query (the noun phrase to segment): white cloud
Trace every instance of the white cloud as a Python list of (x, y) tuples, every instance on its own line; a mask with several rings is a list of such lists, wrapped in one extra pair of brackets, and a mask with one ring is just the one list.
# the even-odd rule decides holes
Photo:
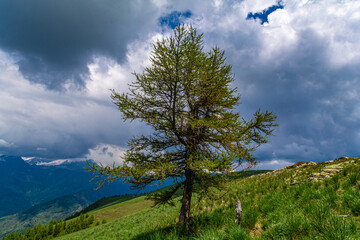
[(284, 52), (290, 52), (294, 50), (298, 41), (298, 36), (296, 30), (291, 26), (290, 21), (290, 16), (286, 9), (278, 9), (273, 13), (268, 16), (269, 22), (263, 29), (262, 32), (262, 41), (260, 57), (264, 62), (270, 61), (274, 61), (274, 58), (279, 63), (283, 62)]
[(13, 145), (9, 143), (3, 139), (0, 139), (0, 147), (7, 147), (5, 148), (10, 147)]
[(257, 170), (274, 170), (286, 167), (287, 166), (293, 165), (296, 162), (287, 161), (289, 160), (277, 159), (273, 159), (275, 160), (263, 161), (259, 162), (259, 164), (255, 167), (252, 169)]
[[(59, 92), (47, 90), (43, 85), (31, 83), (21, 75), (16, 64), (12, 61), (11, 57), (0, 51), (0, 83), (1, 87), (0, 102), (0, 136), (4, 136), (7, 142), (14, 143), (17, 147), (12, 148), (14, 152), (7, 152), (15, 155), (20, 150), (22, 155), (37, 155), (49, 157), (78, 157), (84, 154), (90, 146), (95, 146), (99, 141), (124, 145), (129, 137), (142, 131), (148, 131), (138, 127), (139, 122), (123, 123), (115, 105), (111, 104), (110, 93), (106, 94), (104, 90), (99, 90), (94, 87), (92, 92), (76, 91)], [(110, 66), (110, 71), (116, 72), (120, 68), (117, 74), (109, 74), (108, 84), (118, 83), (118, 75), (124, 72), (119, 65)], [(111, 87), (123, 87), (119, 84)], [(4, 141), (0, 147), (5, 147)], [(98, 81), (102, 80), (98, 77)]]
[(255, 1), (249, 0), (247, 1), (243, 1), (242, 5), (243, 4), (247, 12), (251, 12), (255, 13), (257, 12), (261, 12), (265, 9), (266, 9), (271, 6), (276, 5), (277, 5), (278, 1), (276, 0), (261, 0)]
[(125, 68), (112, 59), (104, 57), (99, 56), (94, 58), (94, 61), (90, 64), (88, 66), (90, 74), (89, 79), (86, 84), (87, 94), (91, 97), (97, 98), (103, 100), (108, 98), (110, 94), (110, 89), (126, 89), (130, 78), (131, 80), (131, 75), (128, 69)]
[(110, 92), (109, 89), (114, 89), (118, 92), (126, 92), (128, 89), (128, 84), (134, 80), (133, 72), (141, 73), (145, 67), (150, 65), (149, 57), (152, 50), (152, 44), (158, 40), (163, 38), (165, 35), (155, 32), (142, 41), (138, 40), (131, 42), (127, 47), (126, 61), (120, 65), (118, 62), (113, 59), (102, 56), (95, 56), (92, 63), (88, 65), (90, 75), (86, 85), (87, 95), (91, 98), (96, 98), (102, 100), (109, 99)]
[(100, 144), (95, 147), (96, 148), (89, 149), (89, 153), (86, 156), (86, 158), (93, 160), (98, 163), (100, 163), (104, 165), (108, 165), (112, 166), (113, 164), (120, 165), (124, 162), (123, 161), (124, 154), (126, 150), (124, 148), (114, 145), (104, 144)]
[(360, 27), (357, 20), (360, 9), (360, 1), (324, 1), (308, 2), (307, 4), (299, 5), (291, 1), (287, 1), (285, 4), (291, 17), (291, 24), (299, 34), (303, 31), (310, 30), (314, 32), (323, 42), (323, 44), (327, 47), (329, 62), (335, 67), (340, 67), (360, 60), (360, 40), (358, 36), (360, 29)]

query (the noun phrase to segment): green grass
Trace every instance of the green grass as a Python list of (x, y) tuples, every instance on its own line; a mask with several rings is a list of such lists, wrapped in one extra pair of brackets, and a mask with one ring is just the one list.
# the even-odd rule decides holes
[[(63, 236), (59, 239), (195, 239), (359, 239), (360, 231), (360, 179), (358, 175), (360, 171), (360, 160), (353, 158), (354, 162), (345, 161), (340, 159), (332, 163), (324, 163), (302, 168), (289, 168), (281, 171), (242, 178), (233, 177), (229, 182), (225, 190), (217, 193), (219, 199), (199, 199), (195, 196), (192, 206), (191, 233), (189, 233), (181, 226), (177, 222), (179, 211), (179, 203), (174, 207), (169, 206), (148, 208), (143, 198), (135, 199), (92, 212), (100, 218), (109, 219), (108, 223)], [(312, 182), (308, 180), (312, 172), (320, 172), (326, 165), (340, 163), (344, 165), (343, 171), (320, 182)], [(243, 211), (243, 219), (240, 225), (235, 223), (235, 204), (237, 199), (241, 199)], [(122, 216), (120, 211), (126, 211), (125, 216), (115, 220), (116, 216)], [(293, 185), (289, 184), (295, 180), (299, 183)], [(352, 215), (346, 218), (341, 215)]]
[[(168, 206), (151, 207), (152, 203), (143, 196), (123, 202), (110, 201), (91, 211), (86, 214), (96, 217), (90, 228), (56, 238), (61, 240), (76, 239), (132, 239), (136, 240), (147, 239), (265, 239), (360, 239), (360, 178), (358, 174), (360, 170), (360, 159), (340, 159), (333, 162), (323, 163), (302, 168), (293, 167), (252, 176), (255, 172), (246, 173), (241, 176), (234, 174), (229, 180), (225, 189), (214, 193), (215, 199), (203, 198), (199, 199), (195, 194), (192, 203), (190, 233), (177, 222), (180, 205), (179, 200), (174, 207)], [(319, 182), (312, 182), (310, 177), (312, 173), (320, 173), (324, 167), (335, 164), (342, 164), (342, 171)], [(238, 199), (242, 200), (243, 216), (240, 224), (235, 223), (235, 205)]]
[[(134, 237), (140, 233), (144, 233), (149, 231), (153, 231), (154, 229), (168, 226), (170, 224), (175, 222), (174, 218), (177, 214), (176, 208), (155, 207), (157, 208), (144, 209), (127, 216), (124, 216), (112, 222), (93, 227), (94, 228), (87, 229), (58, 238), (61, 239), (128, 239)], [(142, 207), (146, 207), (148, 201), (145, 201), (142, 196), (141, 199), (133, 199), (138, 201), (128, 205), (122, 205), (121, 208), (129, 214), (136, 210), (130, 207), (142, 205)], [(101, 212), (94, 212), (95, 217), (98, 214), (106, 215), (106, 219), (112, 219), (113, 216), (107, 217), (109, 216)], [(169, 219), (173, 219), (174, 220), (169, 222)], [(115, 208), (115, 205), (109, 208)], [(105, 209), (110, 211), (112, 209)]]
[(145, 196), (141, 196), (124, 202), (116, 203), (110, 203), (92, 211), (88, 212), (89, 215), (94, 215), (95, 219), (95, 221), (101, 221), (105, 219), (106, 222), (111, 222), (119, 218), (121, 218), (143, 210), (149, 208), (153, 205), (153, 201), (145, 200)]
[(138, 195), (131, 194), (128, 194), (124, 195), (119, 195), (110, 197), (106, 197), (101, 199), (90, 205), (84, 209), (79, 212), (78, 212), (71, 216), (66, 218), (65, 220), (69, 220), (74, 218), (80, 216), (80, 214), (85, 214), (90, 212), (94, 210), (99, 210), (110, 206), (113, 205), (133, 199), (139, 197)]

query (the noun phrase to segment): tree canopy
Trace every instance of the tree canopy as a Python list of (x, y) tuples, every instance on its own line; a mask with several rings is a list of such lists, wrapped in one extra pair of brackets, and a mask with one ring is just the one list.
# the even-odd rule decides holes
[(150, 57), (151, 65), (145, 68), (143, 73), (134, 73), (135, 79), (129, 87), (129, 93), (118, 93), (113, 89), (111, 97), (121, 113), (123, 120), (140, 120), (153, 129), (151, 136), (137, 136), (128, 141), (129, 148), (126, 153), (123, 166), (105, 166), (93, 164), (89, 164), (89, 170), (96, 173), (96, 177), (100, 177), (99, 185), (107, 181), (112, 181), (122, 178), (126, 181), (132, 183), (134, 188), (143, 188), (156, 181), (162, 181), (171, 178), (176, 184), (169, 190), (158, 193), (151, 196), (157, 204), (171, 203), (175, 192), (182, 191), (181, 207), (179, 221), (188, 226), (190, 213), (191, 199), (193, 192), (205, 193), (208, 189), (219, 185), (229, 172), (246, 162), (251, 166), (256, 163), (253, 152), (260, 145), (267, 142), (267, 138), (274, 131), (276, 117), (274, 113), (256, 111), (250, 120), (244, 120), (236, 110), (240, 97), (236, 88), (231, 85), (235, 79), (231, 71), (232, 67), (226, 63), (224, 52), (217, 47), (211, 48), (208, 52), (204, 51), (203, 34), (198, 34), (197, 30), (191, 26), (179, 25), (175, 29), (172, 35), (154, 44), (152, 53)]

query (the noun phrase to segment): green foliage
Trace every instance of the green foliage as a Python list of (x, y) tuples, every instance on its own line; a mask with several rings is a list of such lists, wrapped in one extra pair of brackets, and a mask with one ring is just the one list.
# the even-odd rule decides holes
[[(267, 137), (274, 131), (276, 117), (273, 113), (256, 111), (251, 119), (247, 121), (234, 111), (239, 102), (240, 97), (236, 88), (230, 87), (235, 78), (231, 72), (231, 66), (226, 63), (223, 51), (216, 47), (207, 52), (204, 51), (203, 35), (198, 33), (192, 26), (179, 25), (174, 31), (173, 35), (156, 43), (150, 57), (151, 67), (146, 67), (143, 73), (133, 73), (136, 79), (131, 85), (128, 93), (118, 93), (113, 90), (111, 96), (121, 113), (124, 120), (139, 120), (150, 126), (154, 131), (153, 135), (134, 138), (129, 141), (129, 149), (126, 153), (124, 165), (111, 167), (94, 164), (90, 164), (88, 169), (99, 177), (99, 187), (106, 181), (113, 181), (123, 177), (127, 182), (133, 183), (135, 188), (142, 188), (156, 181), (162, 182), (168, 178), (174, 179), (178, 184), (174, 189), (149, 196), (155, 200), (155, 204), (171, 203), (174, 195), (180, 188), (183, 192), (182, 207), (179, 220), (188, 223), (191, 198), (194, 191), (200, 194), (207, 194), (214, 188), (221, 188), (228, 172), (246, 161), (252, 166), (256, 163), (252, 153), (260, 145), (267, 142)], [(223, 174), (212, 174), (218, 172)]]
[(50, 221), (49, 225), (45, 225), (39, 224), (32, 228), (29, 228), (26, 230), (24, 236), (21, 232), (9, 234), (2, 239), (3, 240), (21, 239), (26, 240), (42, 240), (49, 239), (66, 234), (72, 233), (89, 227), (93, 224), (94, 220), (94, 216), (85, 215), (81, 214), (79, 217), (66, 223), (62, 220), (57, 221), (53, 220)]

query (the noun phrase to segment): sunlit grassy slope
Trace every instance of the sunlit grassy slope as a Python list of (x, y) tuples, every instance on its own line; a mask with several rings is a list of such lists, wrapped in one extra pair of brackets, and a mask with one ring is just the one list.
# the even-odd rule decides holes
[[(88, 213), (94, 214), (96, 221), (100, 222), (104, 219), (108, 222), (74, 233), (63, 236), (58, 239), (360, 239), (360, 158), (341, 158), (334, 161), (330, 161), (318, 164), (312, 163), (298, 163), (290, 167), (245, 178), (232, 178), (223, 191), (216, 193), (215, 199), (204, 198), (200, 200), (195, 196), (192, 206), (191, 234), (177, 224), (179, 205), (173, 207), (167, 206), (149, 208), (151, 202), (147, 201), (142, 197), (125, 202), (103, 207)], [(235, 223), (235, 204), (238, 199), (242, 201), (243, 219), (240, 225)]]
[(95, 219), (95, 223), (97, 221), (101, 222), (104, 220), (107, 222), (111, 222), (119, 218), (121, 218), (141, 211), (149, 208), (153, 205), (152, 201), (146, 200), (144, 196), (142, 196), (124, 202), (116, 203), (117, 202), (110, 203), (99, 208), (89, 212), (90, 215), (94, 215)]

